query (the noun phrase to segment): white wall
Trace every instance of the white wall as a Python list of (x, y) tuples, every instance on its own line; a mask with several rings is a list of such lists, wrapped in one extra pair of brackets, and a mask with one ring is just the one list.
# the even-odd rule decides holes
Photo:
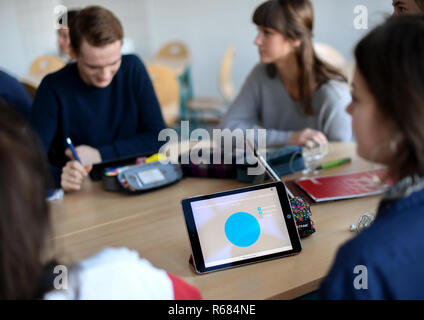
[(198, 0), (183, 0), (173, 1), (149, 0), (149, 28), (151, 35), (152, 52), (156, 52), (164, 42), (175, 39), (184, 41), (191, 48), (192, 62), (192, 71), (195, 95), (204, 95), (219, 96), (217, 80), (220, 63), (225, 51), (230, 44), (234, 44), (236, 48), (233, 78), (237, 88), (239, 88), (250, 70), (258, 59), (257, 50), (253, 44), (256, 28), (251, 22), (251, 16), (255, 7), (263, 1), (257, 0), (216, 0), (212, 1)]
[(34, 0), (18, 0), (14, 1), (4, 0), (0, 0), (0, 68), (20, 77), (28, 72), (31, 61), (36, 57), (48, 53), (52, 53), (56, 52), (56, 34), (53, 27), (53, 12), (54, 6), (60, 3), (59, 0), (44, 0), (40, 1)]
[[(134, 45), (135, 52), (142, 56), (150, 56), (150, 32), (148, 28), (147, 21), (148, 12), (147, 8), (148, 0), (89, 0), (91, 1), (83, 0), (63, 0), (61, 1), (68, 9), (79, 8), (83, 8), (90, 5), (100, 5), (112, 11), (122, 23), (124, 30), (125, 38), (131, 39)], [(157, 0), (155, 1), (168, 2), (168, 0)]]
[(10, 72), (15, 71), (16, 73), (20, 73), (24, 71), (23, 69), (17, 69), (15, 64), (12, 63), (13, 56), (18, 60), (23, 60), (23, 50), (21, 38), (19, 28), (17, 21), (16, 2), (12, 1), (2, 1), (0, 4), (0, 20), (1, 24), (0, 31), (0, 66)]
[[(101, 5), (113, 11), (123, 24), (126, 37), (133, 40), (134, 50), (143, 58), (149, 58), (167, 41), (176, 39), (183, 40), (190, 48), (192, 55), (192, 67), (195, 95), (219, 96), (217, 85), (217, 77), (221, 58), (228, 45), (235, 44), (236, 52), (233, 74), (236, 90), (240, 88), (246, 76), (258, 59), (257, 49), (253, 44), (257, 29), (251, 22), (251, 17), (255, 7), (260, 4), (260, 0), (95, 0), (0, 0), (0, 63), (0, 67), (18, 76), (26, 75), (31, 61), (42, 54), (57, 52), (56, 43), (56, 31), (53, 27), (53, 7), (58, 4), (65, 4), (68, 8), (83, 7), (93, 4)], [(353, 25), (354, 16), (353, 9), (356, 5), (366, 5), (369, 11), (369, 24), (370, 28), (383, 19), (384, 15), (391, 13), (391, 0), (312, 0), (315, 6), (315, 41), (328, 43), (338, 49), (346, 58), (351, 59), (353, 46), (367, 31), (356, 30)]]
[(384, 21), (385, 17), (392, 14), (392, 0), (344, 0), (340, 1), (336, 0), (312, 0), (315, 12), (315, 29), (314, 33), (316, 42), (323, 42), (331, 45), (337, 49), (349, 60), (353, 58), (353, 50), (356, 44), (369, 30), (356, 30), (353, 23), (355, 17), (354, 10), (355, 6), (364, 5), (368, 8), (368, 19), (369, 29)]

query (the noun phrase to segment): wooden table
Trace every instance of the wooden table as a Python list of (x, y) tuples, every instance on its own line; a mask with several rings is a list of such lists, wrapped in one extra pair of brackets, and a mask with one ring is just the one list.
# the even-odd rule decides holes
[[(350, 224), (354, 223), (365, 210), (376, 210), (380, 196), (318, 204), (312, 206), (313, 219), (318, 232), (302, 241), (303, 250), (299, 255), (221, 271), (204, 275), (196, 275), (189, 266), (188, 261), (191, 252), (180, 202), (183, 198), (247, 186), (235, 180), (227, 180), (192, 178), (186, 178), (177, 184), (164, 189), (141, 195), (134, 196), (120, 193), (110, 193), (103, 191), (100, 183), (85, 182), (81, 192), (66, 195), (64, 199), (52, 202), (52, 217), (57, 256), (63, 263), (72, 263), (93, 254), (105, 246), (124, 246), (136, 250), (155, 265), (177, 275), (199, 288), (205, 299), (292, 299), (316, 290), (330, 267), (339, 246), (354, 236), (349, 230)], [(344, 172), (352, 172), (371, 169), (371, 165), (355, 156), (355, 143), (337, 143), (325, 160), (331, 160), (347, 156), (352, 156), (352, 163), (326, 170), (322, 174), (330, 174)], [(297, 173), (284, 179), (290, 179), (301, 176)]]

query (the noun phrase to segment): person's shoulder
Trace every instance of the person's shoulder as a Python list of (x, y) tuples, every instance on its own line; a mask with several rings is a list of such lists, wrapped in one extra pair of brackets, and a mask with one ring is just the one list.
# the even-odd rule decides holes
[(77, 266), (82, 270), (88, 271), (88, 272), (101, 270), (105, 272), (116, 269), (126, 270), (133, 273), (134, 269), (132, 268), (140, 269), (144, 269), (145, 271), (152, 272), (160, 271), (161, 274), (162, 271), (153, 267), (150, 262), (145, 259), (141, 258), (137, 252), (124, 247), (120, 248), (114, 248), (108, 247), (100, 251), (96, 254), (82, 261)]
[(16, 78), (15, 78), (11, 75), (8, 73), (4, 71), (0, 70), (0, 81), (1, 83), (6, 82), (18, 82)]
[(125, 79), (127, 77), (133, 77), (137, 78), (140, 77), (144, 78), (147, 74), (147, 70), (145, 65), (139, 56), (134, 54), (127, 54), (122, 56), (121, 69)]
[(337, 259), (345, 264), (349, 264), (353, 263), (354, 265), (359, 264), (359, 262), (367, 261), (369, 257), (373, 257), (372, 251), (374, 251), (377, 246), (378, 248), (377, 242), (367, 243), (371, 240), (375, 240), (372, 234), (366, 230), (361, 233), (356, 235), (356, 236), (345, 243), (339, 248), (337, 255)]
[(9, 94), (11, 90), (12, 91), (15, 92), (23, 89), (22, 85), (19, 82), (15, 77), (11, 75), (6, 72), (0, 70), (0, 93), (3, 94)]
[(144, 65), (141, 59), (138, 55), (132, 54), (124, 54), (126, 55), (122, 55), (122, 65), (130, 68), (134, 66), (142, 66)]
[(357, 264), (364, 261), (371, 263), (375, 260), (381, 260), (381, 257), (386, 254), (387, 244), (394, 240), (389, 234), (392, 234), (393, 228), (392, 223), (386, 219), (377, 217), (370, 226), (359, 233), (340, 247), (338, 254), (339, 260), (344, 261), (354, 262)]
[[(357, 298), (378, 299), (392, 297), (391, 293), (386, 292), (382, 289), (400, 282), (405, 282), (421, 274), (421, 270), (409, 266), (422, 265), (424, 259), (422, 231), (424, 227), (424, 207), (422, 203), (418, 204), (414, 198), (421, 196), (417, 194), (413, 196), (393, 202), (380, 211), (372, 224), (341, 246), (336, 255), (336, 259), (324, 284), (323, 298)], [(346, 285), (346, 281), (351, 282), (356, 275), (365, 271), (370, 280), (373, 284), (372, 289), (364, 291), (350, 290)], [(408, 268), (409, 273), (398, 273), (404, 268)], [(409, 207), (405, 206), (405, 202), (409, 202)]]
[[(44, 297), (47, 299), (100, 299), (173, 299), (173, 290), (172, 283), (166, 271), (156, 268), (148, 261), (140, 257), (137, 252), (126, 248), (105, 248), (96, 254), (80, 262), (72, 268), (73, 273), (69, 278), (71, 282), (73, 278), (75, 283), (78, 288), (72, 292), (72, 288), (66, 292), (62, 292), (55, 290), (49, 293)], [(79, 292), (79, 297), (76, 297), (75, 292)]]
[(263, 78), (268, 77), (268, 75), (267, 71), (268, 65), (260, 62), (253, 67), (251, 71), (250, 76), (253, 76), (257, 78)]
[[(393, 252), (402, 252), (409, 250), (415, 246), (422, 246), (424, 242), (422, 235), (422, 230), (424, 227), (424, 205), (422, 201), (418, 203), (417, 198), (423, 200), (424, 192), (420, 192), (403, 199), (396, 201), (378, 214), (371, 226), (364, 230), (340, 248), (345, 259), (351, 259), (359, 256), (368, 261), (375, 261), (377, 265), (386, 261), (392, 261), (395, 257)], [(416, 253), (423, 255), (421, 251)], [(416, 254), (411, 251), (411, 255)], [(390, 246), (386, 245), (390, 242)]]
[(19, 80), (12, 75), (4, 71), (0, 70), (0, 92), (3, 94), (7, 94), (12, 92), (25, 91), (24, 87), (23, 86), (19, 81)]
[(249, 86), (249, 90), (253, 89), (253, 88), (257, 89), (261, 88), (262, 89), (267, 88), (270, 80), (273, 80), (268, 76), (267, 69), (267, 65), (263, 63), (256, 63), (258, 64), (254, 65), (247, 77), (245, 81), (245, 85)]
[(57, 71), (47, 74), (42, 80), (40, 84), (41, 88), (46, 85), (50, 87), (56, 87), (69, 86), (70, 82), (70, 77), (72, 77), (76, 67), (76, 63), (75, 62), (66, 65), (62, 68)]
[(79, 262), (79, 266), (83, 268), (90, 268), (94, 267), (103, 266), (110, 263), (116, 263), (136, 261), (140, 258), (137, 252), (124, 247), (120, 248), (107, 247), (86, 259)]
[(330, 79), (324, 83), (320, 86), (317, 92), (322, 99), (330, 100), (331, 101), (340, 101), (341, 99), (345, 100), (346, 99), (351, 99), (351, 96), (349, 86), (347, 82), (340, 80), (334, 79)]

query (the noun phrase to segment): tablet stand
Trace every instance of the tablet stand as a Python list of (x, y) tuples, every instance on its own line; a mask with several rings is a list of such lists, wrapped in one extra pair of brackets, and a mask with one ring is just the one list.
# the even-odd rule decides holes
[(196, 275), (197, 273), (195, 269), (194, 263), (193, 262), (193, 258), (192, 253), (191, 255), (190, 253), (189, 264), (191, 267), (194, 273), (195, 271)]

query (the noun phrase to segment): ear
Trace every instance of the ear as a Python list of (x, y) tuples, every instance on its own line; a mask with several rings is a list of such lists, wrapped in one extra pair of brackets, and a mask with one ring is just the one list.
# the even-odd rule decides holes
[(302, 43), (303, 42), (299, 39), (294, 39), (296, 40), (290, 40), (291, 42), (292, 47), (297, 49), (298, 48), (299, 48)]
[(403, 141), (404, 137), (403, 133), (399, 132), (398, 133), (394, 135), (394, 136), (390, 141), (389, 147), (392, 152), (396, 152), (398, 150), (399, 146)]

